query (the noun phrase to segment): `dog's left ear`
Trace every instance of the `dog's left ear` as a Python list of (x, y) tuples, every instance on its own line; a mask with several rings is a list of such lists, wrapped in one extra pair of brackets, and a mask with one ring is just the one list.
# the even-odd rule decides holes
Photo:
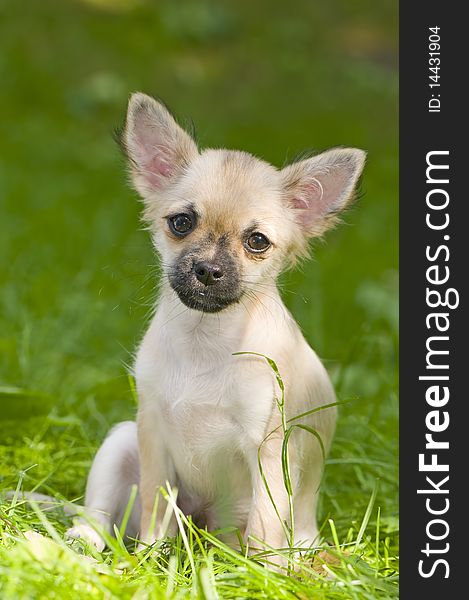
[(307, 236), (319, 236), (332, 226), (337, 219), (337, 215), (353, 200), (356, 185), (364, 166), (366, 156), (364, 151), (351, 148), (340, 148), (327, 151), (314, 157), (297, 162), (287, 166), (281, 172), (283, 179), (286, 198), (289, 206), (294, 211), (295, 219)]
[(144, 199), (156, 192), (162, 192), (176, 178), (182, 173), (198, 153), (197, 145), (190, 135), (179, 126), (169, 111), (162, 103), (143, 93), (135, 93), (130, 97), (125, 126), (122, 138), (122, 144), (129, 160), (133, 183), (135, 188)]

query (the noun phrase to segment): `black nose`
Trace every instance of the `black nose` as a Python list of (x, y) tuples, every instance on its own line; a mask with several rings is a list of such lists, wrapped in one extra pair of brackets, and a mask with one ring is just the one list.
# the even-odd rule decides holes
[(219, 265), (205, 261), (201, 261), (203, 262), (196, 263), (193, 268), (195, 274), (198, 280), (202, 283), (207, 286), (212, 285), (216, 283), (222, 278), (224, 274)]

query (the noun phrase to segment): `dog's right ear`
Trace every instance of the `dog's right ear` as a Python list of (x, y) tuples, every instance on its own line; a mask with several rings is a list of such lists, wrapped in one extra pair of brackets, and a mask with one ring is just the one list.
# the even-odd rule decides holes
[(181, 173), (198, 153), (197, 147), (191, 136), (180, 127), (165, 106), (149, 96), (142, 93), (134, 93), (129, 101), (125, 126), (122, 138), (122, 144), (129, 160), (133, 184), (135, 188), (144, 198), (164, 189), (169, 183)]

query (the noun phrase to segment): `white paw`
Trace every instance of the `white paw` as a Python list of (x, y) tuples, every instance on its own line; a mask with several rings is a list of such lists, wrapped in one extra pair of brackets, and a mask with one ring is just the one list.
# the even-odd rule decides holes
[(156, 543), (157, 539), (154, 535), (150, 536), (145, 540), (140, 541), (135, 551), (138, 554), (142, 553), (149, 550), (150, 549), (152, 545)]
[(105, 547), (105, 543), (103, 539), (98, 532), (89, 525), (85, 523), (82, 523), (71, 528), (67, 530), (66, 534), (66, 538), (81, 539), (91, 544), (95, 547), (98, 552), (102, 552)]

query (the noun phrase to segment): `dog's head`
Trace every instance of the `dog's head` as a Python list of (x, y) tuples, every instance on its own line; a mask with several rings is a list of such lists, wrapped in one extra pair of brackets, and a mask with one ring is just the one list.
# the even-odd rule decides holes
[(186, 306), (205, 312), (217, 312), (237, 302), (256, 287), (273, 282), (282, 268), (296, 257), (306, 253), (309, 238), (321, 235), (337, 221), (337, 215), (352, 201), (356, 184), (364, 165), (365, 152), (355, 149), (334, 149), (290, 165), (280, 170), (246, 152), (208, 149), (200, 151), (192, 137), (179, 126), (166, 108), (151, 97), (138, 93), (131, 96), (122, 141), (130, 163), (133, 184), (144, 200), (146, 221), (150, 224), (155, 246), (162, 257), (163, 269), (172, 287)]

